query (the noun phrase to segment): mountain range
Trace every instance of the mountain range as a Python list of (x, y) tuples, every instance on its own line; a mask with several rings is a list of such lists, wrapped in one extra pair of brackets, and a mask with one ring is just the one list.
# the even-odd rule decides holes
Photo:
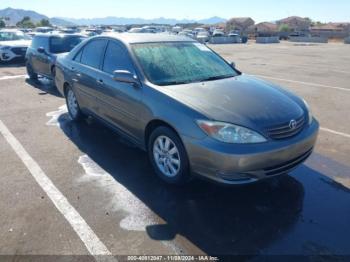
[(62, 20), (64, 19), (54, 18), (50, 18), (42, 14), (40, 14), (34, 11), (29, 10), (17, 9), (10, 8), (7, 8), (0, 10), (0, 18), (6, 19), (6, 23), (11, 26), (17, 25), (15, 24), (24, 18), (23, 17), (27, 16), (31, 18), (32, 21), (36, 23), (43, 19), (47, 19), (53, 24), (59, 26), (67, 26), (74, 25), (74, 24), (68, 21)]
[(8, 8), (0, 10), (0, 18), (6, 18), (7, 25), (14, 25), (21, 20), (25, 16), (29, 16), (33, 22), (38, 22), (42, 19), (48, 19), (51, 24), (58, 26), (88, 25), (118, 25), (141, 24), (167, 24), (171, 25), (180, 24), (193, 23), (208, 24), (212, 24), (221, 23), (226, 21), (226, 19), (218, 17), (213, 17), (206, 19), (197, 20), (185, 19), (179, 19), (165, 18), (163, 17), (151, 19), (136, 18), (116, 17), (112, 16), (100, 18), (74, 18), (56, 17), (50, 18), (45, 15), (29, 10), (17, 9), (11, 8)]
[(151, 19), (135, 18), (130, 18), (120, 17), (108, 16), (110, 17), (98, 18), (84, 18), (80, 19), (72, 18), (58, 18), (78, 25), (117, 25), (140, 24), (168, 24), (172, 25), (179, 24), (193, 23), (208, 24), (214, 24), (224, 22), (227, 20), (219, 17), (213, 17), (206, 19), (197, 20), (187, 19), (179, 19), (165, 18), (163, 17)]

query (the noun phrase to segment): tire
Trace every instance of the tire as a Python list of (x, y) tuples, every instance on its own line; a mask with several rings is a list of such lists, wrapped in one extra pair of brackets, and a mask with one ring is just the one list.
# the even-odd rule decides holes
[(56, 72), (56, 68), (54, 65), (51, 69), (51, 77), (52, 85), (54, 88), (58, 88), (56, 86), (55, 80)]
[[(148, 147), (148, 155), (154, 169), (156, 173), (161, 179), (167, 183), (181, 185), (186, 183), (190, 181), (191, 179), (188, 156), (181, 140), (177, 134), (171, 129), (164, 126), (162, 126), (155, 129), (151, 134), (149, 138)], [(161, 148), (163, 145), (163, 151)]]
[(38, 79), (38, 75), (35, 72), (33, 68), (30, 63), (27, 62), (26, 64), (26, 68), (27, 72), (28, 75), (31, 80), (36, 80)]
[(68, 112), (70, 116), (73, 121), (80, 121), (84, 118), (79, 106), (79, 105), (74, 92), (70, 87), (67, 87), (67, 89), (65, 95)]
[(51, 71), (51, 75), (53, 79), (55, 78), (56, 74), (56, 70), (55, 66), (52, 66)]

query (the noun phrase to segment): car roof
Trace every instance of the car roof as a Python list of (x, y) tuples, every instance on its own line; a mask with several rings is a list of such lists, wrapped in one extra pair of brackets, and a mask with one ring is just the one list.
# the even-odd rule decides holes
[(121, 41), (126, 44), (140, 43), (144, 43), (165, 42), (195, 42), (194, 40), (188, 37), (175, 35), (165, 34), (142, 33), (141, 33), (111, 33), (105, 34), (101, 36), (97, 36), (93, 38), (108, 37), (113, 38)]
[(84, 37), (84, 35), (78, 34), (61, 33), (36, 33), (34, 37), (38, 36), (43, 37), (64, 37), (71, 36)]
[(21, 30), (17, 29), (0, 29), (0, 32), (16, 32), (14, 33), (19, 32), (23, 32)]

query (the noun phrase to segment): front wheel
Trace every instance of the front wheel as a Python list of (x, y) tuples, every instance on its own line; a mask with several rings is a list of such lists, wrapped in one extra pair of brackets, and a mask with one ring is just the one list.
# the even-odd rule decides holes
[(183, 184), (187, 182), (191, 179), (188, 157), (185, 149), (180, 138), (174, 131), (167, 127), (159, 127), (154, 130), (150, 136), (148, 146), (148, 152), (149, 158), (156, 173), (161, 179), (168, 183), (173, 184)]
[(80, 121), (83, 117), (83, 115), (81, 111), (77, 100), (74, 91), (69, 87), (68, 86), (66, 93), (66, 101), (68, 112), (72, 120), (76, 121)]

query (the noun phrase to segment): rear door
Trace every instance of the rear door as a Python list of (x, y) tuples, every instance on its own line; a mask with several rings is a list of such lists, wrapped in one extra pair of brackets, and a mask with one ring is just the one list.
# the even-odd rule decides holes
[(44, 48), (46, 52), (49, 52), (48, 37), (42, 36), (35, 36), (31, 47), (31, 54), (29, 58), (31, 62), (33, 68), (35, 72), (41, 74), (45, 74), (45, 66), (47, 62), (47, 55), (43, 53), (39, 53), (37, 48), (41, 47)]
[(99, 115), (97, 104), (98, 89), (100, 88), (97, 80), (99, 77), (101, 65), (107, 42), (107, 40), (103, 39), (96, 39), (90, 41), (81, 49), (73, 60), (70, 68), (72, 76), (73, 88), (76, 94), (79, 104), (83, 110), (85, 109), (97, 115)]

